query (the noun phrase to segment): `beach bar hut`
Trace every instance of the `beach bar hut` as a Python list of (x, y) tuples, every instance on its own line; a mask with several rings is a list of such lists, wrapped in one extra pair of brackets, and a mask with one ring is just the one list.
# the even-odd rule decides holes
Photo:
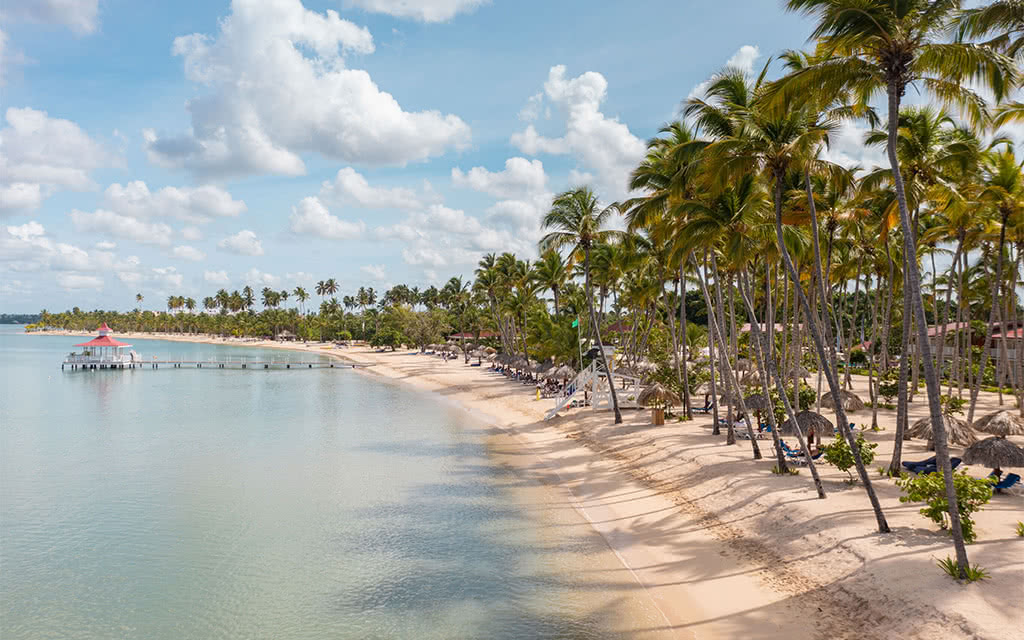
[(98, 329), (98, 336), (89, 341), (74, 346), (84, 348), (81, 354), (72, 353), (65, 359), (63, 365), (70, 365), (74, 368), (86, 368), (97, 369), (133, 367), (136, 362), (134, 351), (124, 352), (133, 345), (121, 342), (111, 337), (112, 329), (104, 322)]

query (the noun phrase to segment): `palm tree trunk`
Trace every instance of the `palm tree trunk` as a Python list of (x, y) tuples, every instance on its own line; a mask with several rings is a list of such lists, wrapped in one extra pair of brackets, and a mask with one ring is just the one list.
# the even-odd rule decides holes
[(593, 301), (591, 280), (590, 273), (590, 247), (586, 245), (584, 249), (585, 259), (585, 271), (586, 293), (589, 311), (598, 348), (600, 361), (607, 377), (613, 406), (614, 418), (614, 424), (622, 424), (622, 417), (618, 403), (617, 398), (614, 381), (605, 354)]
[[(958, 241), (952, 261), (946, 284), (946, 299), (942, 324), (939, 330), (938, 344), (936, 362), (940, 371), (945, 370), (945, 357), (947, 326), (949, 322), (953, 284), (953, 278), (959, 271), (960, 257), (964, 242), (965, 232), (961, 229), (958, 233)], [(954, 375), (951, 358), (951, 364), (948, 376), (947, 394), (951, 394)]]
[(680, 278), (680, 308), (679, 312), (680, 316), (681, 345), (682, 373), (684, 389), (684, 399), (686, 414), (689, 420), (693, 420), (692, 405), (692, 401), (690, 396), (688, 372), (687, 316), (686, 309), (686, 294), (685, 261), (680, 264), (679, 272)]
[(890, 79), (888, 89), (888, 133), (887, 148), (900, 216), (900, 221), (903, 232), (904, 251), (907, 256), (907, 272), (904, 278), (906, 285), (910, 287), (911, 304), (917, 324), (918, 339), (923, 351), (924, 371), (935, 446), (937, 465), (943, 473), (950, 518), (950, 525), (961, 578), (965, 578), (968, 562), (960, 518), (958, 500), (949, 456), (947, 436), (940, 403), (941, 392), (927, 338), (927, 323), (920, 288), (920, 283), (915, 256), (914, 233), (911, 223), (897, 152), (898, 123), (900, 92), (895, 79)]
[[(756, 344), (762, 382), (762, 391), (766, 397), (770, 397), (768, 386), (769, 377), (775, 381), (777, 392), (782, 400), (788, 418), (792, 423), (820, 499), (826, 497), (815, 463), (811, 456), (808, 444), (801, 428), (796, 419), (795, 412), (786, 395), (781, 376), (779, 376), (775, 359), (770, 352), (760, 328), (751, 300), (750, 287), (746, 273), (741, 273), (740, 290), (750, 320), (753, 339)], [(787, 468), (779, 434), (779, 428), (775, 423), (774, 410), (768, 410), (768, 416), (780, 473), (784, 473)]]
[[(810, 306), (800, 284), (799, 277), (784, 241), (782, 222), (782, 175), (776, 175), (774, 189), (775, 224), (777, 241), (785, 265), (793, 285), (794, 292), (808, 321), (811, 338), (817, 353), (820, 365), (825, 368), (826, 376), (831, 393), (838, 400), (841, 394), (835, 369), (834, 345), (830, 345), (832, 357), (826, 355), (823, 339), (813, 318)], [(839, 428), (851, 449), (857, 470), (876, 516), (879, 532), (888, 534), (889, 528), (880, 504), (860, 454), (860, 450), (853, 438), (842, 402), (836, 402), (835, 411)], [(820, 270), (821, 266), (820, 249), (816, 235), (817, 224), (813, 196), (809, 201), (809, 208), (811, 216), (813, 246), (815, 255), (815, 264), (820, 286), (821, 276)], [(825, 322), (827, 340), (829, 331), (829, 323)]]
[[(878, 424), (878, 395), (875, 378), (875, 373), (877, 366), (875, 351), (877, 346), (878, 326), (880, 308), (881, 292), (880, 294), (882, 278), (879, 273), (872, 305), (872, 318), (870, 346), (868, 356), (868, 372), (869, 394), (872, 405), (872, 428), (877, 430)], [(866, 288), (870, 287), (870, 282), (867, 282)]]
[[(901, 464), (902, 446), (907, 427), (908, 401), (908, 393), (907, 386), (910, 356), (908, 352), (912, 325), (910, 303), (910, 291), (906, 284), (906, 277), (904, 281), (902, 341), (901, 354), (899, 366), (899, 379), (897, 409), (897, 420), (894, 438), (894, 448), (888, 472), (889, 476), (899, 476), (903, 470)], [(909, 267), (906, 263), (906, 252), (904, 252), (904, 275)]]
[(999, 241), (997, 248), (997, 253), (995, 274), (990, 293), (991, 309), (987, 327), (985, 332), (986, 338), (982, 348), (981, 364), (979, 368), (977, 384), (973, 385), (967, 419), (969, 425), (973, 420), (979, 390), (989, 358), (989, 345), (992, 339), (993, 328), (998, 319), (999, 313), (999, 304), (998, 297), (1002, 276), (1003, 257), (1007, 223), (1010, 209), (1004, 208), (1002, 212)]
[[(733, 409), (735, 392), (731, 388), (730, 384), (726, 378), (726, 387), (729, 391), (726, 396), (727, 445), (735, 444), (734, 423), (734, 413)], [(724, 376), (727, 369), (732, 371), (729, 361), (729, 347), (723, 336), (723, 332), (717, 332), (715, 336), (720, 367)], [(720, 285), (721, 275), (714, 261), (714, 253), (710, 251), (712, 262), (712, 272), (715, 277), (713, 291), (719, 312), (719, 316), (724, 318), (725, 308), (722, 298)], [(705, 251), (705, 278), (707, 278), (707, 263), (708, 251)]]
[[(723, 372), (730, 395), (734, 396), (744, 417), (745, 422), (752, 449), (754, 459), (761, 459), (762, 457), (744, 400), (742, 391), (735, 377), (734, 372), (728, 362), (727, 354), (724, 350), (724, 342), (714, 310), (709, 306), (708, 312), (709, 326), (712, 330), (718, 343), (722, 347), (719, 351), (722, 361)], [(698, 269), (698, 277), (706, 299), (710, 300), (705, 280)], [(729, 433), (733, 441), (726, 444), (735, 444), (734, 430), (731, 421), (729, 427)], [(711, 256), (712, 266), (717, 277), (718, 272), (713, 251)], [(718, 309), (722, 309), (721, 303)]]

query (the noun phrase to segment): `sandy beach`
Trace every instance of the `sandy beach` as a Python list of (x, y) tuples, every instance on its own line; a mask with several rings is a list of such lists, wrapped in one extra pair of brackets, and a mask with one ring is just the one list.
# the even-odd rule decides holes
[[(724, 638), (1013, 638), (1024, 628), (1024, 538), (1016, 535), (1015, 523), (1024, 520), (1024, 495), (1019, 491), (996, 495), (975, 518), (979, 539), (968, 548), (972, 562), (988, 570), (991, 579), (968, 585), (955, 584), (934, 563), (954, 553), (949, 537), (917, 512), (921, 505), (899, 503), (899, 490), (890, 479), (872, 476), (893, 533), (880, 535), (862, 488), (846, 483), (847, 475), (826, 464), (818, 465), (829, 497), (817, 500), (808, 471), (785, 477), (772, 474), (771, 440), (761, 441), (764, 460), (752, 461), (749, 441), (725, 446), (725, 436), (711, 436), (711, 416), (653, 427), (647, 411), (624, 410), (624, 424), (614, 425), (610, 413), (577, 408), (546, 422), (542, 419), (553, 400), (537, 400), (532, 385), (522, 385), (488, 369), (408, 352), (379, 352), (363, 347), (336, 348), (329, 345), (236, 340), (197, 336), (118, 334), (121, 339), (144, 338), (292, 349), (328, 355), (370, 365), (361, 372), (434, 392), (469, 411), (486, 416), (496, 429), (492, 438), (495, 453), (525, 477), (565, 490), (566, 501), (601, 535), (624, 566), (607, 571), (625, 571), (654, 601), (661, 619), (623, 626), (621, 632), (637, 637)], [(879, 444), (872, 469), (887, 465), (891, 453), (895, 411), (879, 411), (882, 432), (866, 432), (866, 438)], [(904, 460), (929, 458), (922, 440), (904, 442)], [(982, 392), (978, 416), (999, 408), (997, 395)], [(911, 406), (911, 422), (927, 413), (923, 394)], [(870, 424), (870, 409), (849, 416), (857, 425)], [(867, 399), (867, 379), (855, 379), (855, 392)], [(973, 465), (971, 475), (987, 476), (989, 469)], [(1003, 408), (1012, 408), (1013, 398), (1006, 395)]]

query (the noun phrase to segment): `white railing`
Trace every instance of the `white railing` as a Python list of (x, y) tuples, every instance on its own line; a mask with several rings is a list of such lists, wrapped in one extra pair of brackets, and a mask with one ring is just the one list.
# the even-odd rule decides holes
[[(566, 387), (567, 393), (560, 397), (557, 403), (545, 416), (545, 421), (553, 418), (558, 412), (577, 401), (582, 405), (587, 402), (587, 394), (589, 394), (589, 403), (593, 410), (612, 409), (611, 391), (609, 385), (609, 376), (600, 365), (600, 361), (595, 359), (589, 366), (581, 371)], [(613, 368), (612, 379), (622, 379), (622, 389), (617, 388), (619, 408), (634, 408), (638, 406), (637, 400), (640, 390), (641, 379), (632, 376), (615, 373)], [(631, 385), (633, 389), (626, 389), (627, 384)]]
[(70, 354), (64, 358), (64, 364), (123, 364), (135, 362), (129, 354), (111, 355), (94, 355)]

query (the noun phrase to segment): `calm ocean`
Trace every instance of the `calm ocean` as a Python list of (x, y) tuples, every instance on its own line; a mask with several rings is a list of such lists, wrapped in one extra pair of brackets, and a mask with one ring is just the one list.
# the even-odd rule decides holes
[[(81, 338), (20, 335), (21, 327), (0, 326), (0, 635), (4, 640), (50, 638), (599, 638), (622, 607), (601, 601), (602, 585), (584, 577), (595, 562), (607, 564), (608, 551), (596, 536), (563, 534), (581, 528), (572, 509), (550, 508), (548, 490), (530, 486), (514, 469), (493, 459), (485, 425), (434, 397), (348, 370), (215, 370), (60, 371), (59, 361)], [(135, 349), (144, 356), (310, 358), (300, 353), (134, 339)]]

